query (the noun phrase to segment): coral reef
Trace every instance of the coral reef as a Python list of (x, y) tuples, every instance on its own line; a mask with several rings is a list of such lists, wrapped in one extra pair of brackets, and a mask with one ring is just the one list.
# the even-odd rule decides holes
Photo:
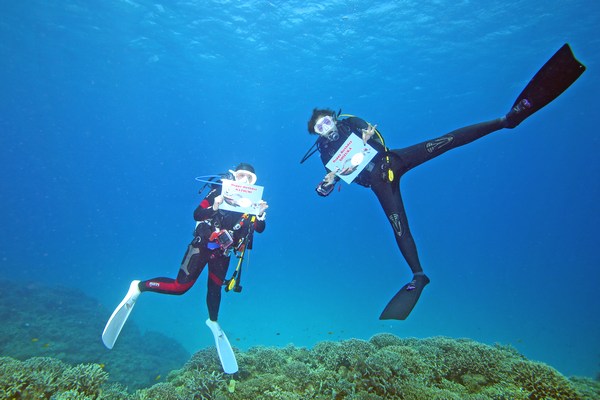
[(6, 357), (0, 358), (0, 398), (18, 399), (25, 398), (132, 400), (158, 399), (163, 400), (212, 399), (280, 399), (286, 400), (315, 399), (458, 399), (484, 400), (523, 399), (600, 399), (600, 382), (587, 378), (568, 379), (549, 366), (528, 360), (511, 347), (497, 345), (490, 346), (466, 339), (453, 339), (442, 337), (423, 339), (402, 339), (389, 334), (378, 334), (368, 341), (353, 339), (337, 342), (322, 342), (310, 349), (288, 346), (284, 348), (254, 347), (245, 352), (237, 352), (240, 371), (233, 375), (222, 374), (215, 348), (198, 351), (181, 369), (170, 372), (165, 381), (128, 394), (124, 387), (107, 382), (107, 373), (97, 364), (83, 364), (72, 366), (51, 358), (33, 358), (23, 362)]
[(32, 284), (23, 285), (7, 281), (0, 281), (0, 286), (11, 289), (3, 292), (0, 301), (0, 355), (25, 360), (32, 357), (52, 357), (69, 364), (96, 363), (103, 366), (104, 370), (110, 374), (109, 382), (122, 382), (131, 390), (149, 386), (156, 383), (156, 376), (166, 376), (169, 371), (180, 367), (190, 356), (178, 342), (157, 333), (148, 332), (142, 336), (133, 321), (129, 321), (122, 332), (117, 345), (113, 350), (109, 351), (103, 346), (100, 337), (102, 331), (111, 311), (104, 309), (93, 299), (86, 296), (83, 292), (73, 289)]
[[(57, 359), (46, 357), (34, 357), (23, 362), (7, 357), (0, 357), (0, 398), (5, 399), (92, 399), (99, 398), (101, 391), (101, 387), (106, 381), (109, 375), (97, 364), (80, 364), (72, 367)], [(120, 396), (127, 395), (123, 391)]]
[[(271, 399), (460, 399), (577, 399), (600, 397), (600, 391), (587, 381), (570, 381), (548, 366), (527, 360), (511, 347), (486, 345), (465, 339), (459, 340), (441, 337), (426, 339), (402, 339), (389, 334), (379, 334), (367, 341), (355, 339), (338, 342), (320, 342), (311, 350), (289, 346), (282, 349), (255, 347), (244, 353), (238, 354), (241, 370), (235, 377), (234, 390), (229, 390), (224, 375), (222, 381), (213, 376), (210, 390), (196, 386), (195, 393), (203, 398), (219, 398), (242, 399), (252, 398)], [(208, 372), (201, 367), (212, 367), (219, 362), (214, 352), (203, 351), (196, 354), (182, 370), (173, 372), (165, 385), (172, 385), (172, 390), (185, 398), (193, 392), (180, 383), (190, 378), (190, 373), (205, 377)]]

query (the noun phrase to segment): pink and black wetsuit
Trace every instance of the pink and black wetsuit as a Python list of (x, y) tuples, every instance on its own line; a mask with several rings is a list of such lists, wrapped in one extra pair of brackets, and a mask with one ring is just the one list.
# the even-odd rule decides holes
[[(159, 277), (143, 281), (139, 283), (140, 290), (173, 295), (181, 295), (188, 291), (194, 284), (208, 263), (207, 302), (209, 317), (212, 321), (217, 321), (221, 298), (221, 289), (227, 273), (230, 261), (229, 253), (222, 250), (216, 243), (209, 240), (210, 226), (218, 225), (219, 229), (234, 231), (238, 236), (246, 233), (233, 230), (242, 218), (243, 214), (237, 212), (220, 210), (214, 211), (212, 207), (215, 199), (221, 192), (220, 186), (212, 189), (209, 193), (201, 202), (194, 212), (194, 220), (201, 222), (195, 231), (194, 238), (188, 246), (183, 258), (176, 279)], [(259, 233), (263, 232), (266, 226), (265, 221), (255, 220), (253, 230)], [(247, 246), (251, 249), (252, 239), (251, 235)]]

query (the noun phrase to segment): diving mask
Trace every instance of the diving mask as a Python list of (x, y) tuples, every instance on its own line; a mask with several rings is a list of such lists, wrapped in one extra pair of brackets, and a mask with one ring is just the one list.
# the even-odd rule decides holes
[(253, 173), (249, 171), (243, 170), (239, 169), (241, 170), (234, 171), (230, 170), (229, 172), (234, 176), (236, 182), (253, 185), (257, 180), (257, 176)]
[(314, 127), (315, 132), (321, 136), (325, 137), (330, 140), (336, 140), (339, 136), (337, 133), (337, 129), (334, 118), (330, 115), (325, 115), (317, 120)]

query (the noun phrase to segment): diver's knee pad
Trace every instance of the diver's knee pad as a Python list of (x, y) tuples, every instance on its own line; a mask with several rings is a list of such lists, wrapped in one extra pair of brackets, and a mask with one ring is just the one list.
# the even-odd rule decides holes
[(402, 237), (404, 233), (404, 231), (402, 227), (402, 225), (399, 214), (395, 213), (391, 213), (388, 217), (395, 233), (398, 237)]
[(430, 141), (425, 144), (426, 150), (428, 153), (432, 154), (440, 151), (448, 145), (454, 141), (454, 136), (451, 134), (446, 134), (446, 135)]
[(185, 274), (188, 275), (190, 274), (189, 267), (190, 262), (192, 257), (200, 252), (200, 249), (196, 247), (192, 244), (190, 244), (185, 254), (180, 266), (180, 270), (184, 271)]

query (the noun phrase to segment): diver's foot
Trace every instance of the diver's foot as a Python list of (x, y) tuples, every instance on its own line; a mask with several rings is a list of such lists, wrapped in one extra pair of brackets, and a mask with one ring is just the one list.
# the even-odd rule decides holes
[(385, 320), (390, 319), (405, 320), (414, 308), (424, 288), (430, 281), (428, 277), (422, 272), (418, 272), (413, 275), (413, 279), (408, 283), (403, 286), (389, 302), (381, 314), (379, 319)]
[(209, 318), (205, 321), (206, 325), (210, 328), (213, 333), (215, 337), (221, 337), (223, 336), (223, 332), (221, 327), (220, 326), (217, 321), (214, 321)]
[(139, 286), (140, 280), (135, 280), (131, 282), (128, 292), (123, 300), (123, 304), (124, 302), (128, 308), (132, 308), (134, 306), (137, 299), (141, 293)]
[(421, 289), (429, 283), (430, 283), (430, 279), (423, 273), (418, 273), (413, 276), (413, 280), (406, 285), (406, 290), (409, 291), (419, 288)]
[(529, 110), (532, 106), (528, 99), (523, 99), (514, 106), (504, 118), (505, 121), (504, 126), (507, 128), (512, 129), (519, 125), (522, 121), (526, 119), (530, 114)]

